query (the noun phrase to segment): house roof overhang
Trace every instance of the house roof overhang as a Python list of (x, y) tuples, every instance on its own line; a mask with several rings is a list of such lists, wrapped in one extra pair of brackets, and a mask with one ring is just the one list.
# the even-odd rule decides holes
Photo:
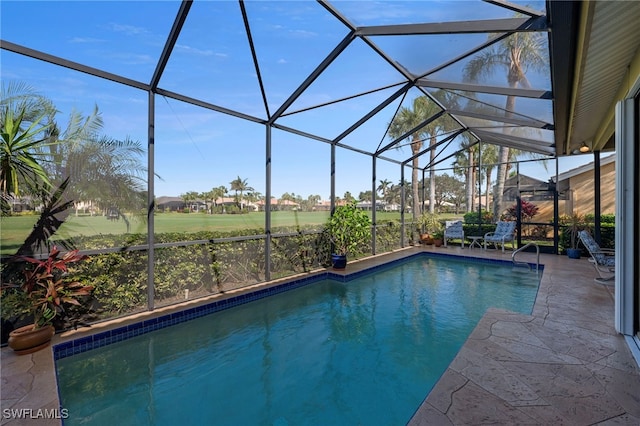
[(577, 154), (583, 143), (593, 151), (614, 151), (615, 116), (615, 103), (630, 95), (631, 86), (640, 76), (640, 6), (637, 2), (599, 1), (580, 2), (574, 1), (548, 1), (547, 6), (551, 29), (550, 50), (554, 99), (554, 119), (557, 156)]

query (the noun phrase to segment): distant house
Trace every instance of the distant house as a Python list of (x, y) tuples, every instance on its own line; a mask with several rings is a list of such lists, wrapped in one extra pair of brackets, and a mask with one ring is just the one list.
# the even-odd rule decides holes
[(216, 206), (225, 206), (236, 205), (236, 199), (233, 197), (220, 197), (214, 200), (213, 201), (213, 205)]
[(390, 203), (388, 204), (384, 204), (383, 210), (386, 211), (388, 211), (399, 212), (401, 208), (400, 204), (394, 203)]
[(13, 197), (12, 195), (7, 195), (6, 198), (3, 196), (13, 212), (18, 212), (38, 210), (40, 206), (36, 207), (36, 204), (32, 197), (28, 196)]
[[(570, 214), (574, 211), (583, 214), (595, 213), (594, 162), (591, 162), (582, 166), (570, 170), (558, 175), (558, 182), (557, 187), (560, 192), (566, 192), (566, 200), (563, 207), (561, 202), (559, 214)], [(615, 214), (615, 154), (600, 159), (600, 194), (601, 214)]]
[(160, 211), (182, 211), (186, 205), (184, 201), (181, 197), (162, 196), (156, 198), (156, 208)]
[[(329, 200), (321, 200), (313, 207), (314, 211), (330, 211), (331, 209), (331, 201)], [(346, 200), (339, 200), (337, 201), (336, 202), (336, 206), (343, 206), (347, 204), (348, 204)]]
[[(222, 206), (223, 213), (225, 211), (225, 207), (230, 206), (236, 206), (238, 202), (235, 197), (220, 197), (212, 201), (214, 206)], [(260, 202), (259, 200), (257, 203), (248, 203), (245, 199), (242, 204), (243, 208), (249, 210), (258, 211)], [(209, 204), (211, 201), (209, 199)]]
[(285, 200), (279, 199), (281, 200), (277, 200), (277, 205), (276, 203), (277, 210), (284, 211), (288, 211), (299, 210), (300, 206), (299, 204), (289, 200)]
[(535, 222), (548, 222), (554, 219), (554, 202), (553, 183), (544, 181), (522, 174), (509, 177), (505, 182), (503, 197), (503, 202), (500, 211), (504, 212), (515, 205), (518, 198), (519, 197), (526, 201), (534, 204), (538, 209), (536, 216), (531, 220)]
[(314, 210), (317, 211), (330, 211), (331, 209), (331, 202), (328, 200), (321, 200), (314, 206)]
[[(289, 200), (279, 200), (274, 197), (272, 197), (270, 206), (272, 211), (288, 211), (299, 210), (300, 206), (299, 204)], [(265, 211), (266, 202), (265, 200), (261, 200), (255, 203), (256, 208), (260, 211)]]
[(550, 189), (549, 182), (547, 182), (521, 174), (518, 176), (510, 176), (505, 182), (503, 194), (503, 200), (511, 204), (516, 201), (518, 196), (523, 193), (534, 198), (536, 194), (542, 195), (546, 195)]

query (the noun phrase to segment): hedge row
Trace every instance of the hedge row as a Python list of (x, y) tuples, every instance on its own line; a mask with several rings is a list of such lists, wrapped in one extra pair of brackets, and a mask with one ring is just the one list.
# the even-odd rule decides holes
[[(263, 231), (258, 228), (225, 232), (213, 231), (190, 233), (164, 233), (154, 235), (155, 243), (187, 243), (154, 250), (154, 305), (159, 306), (178, 302), (191, 298), (217, 293), (266, 281), (265, 238), (247, 239), (236, 241), (211, 242), (215, 239), (253, 235), (260, 235)], [(146, 236), (142, 234), (82, 236), (73, 241), (79, 250), (95, 250), (122, 247), (118, 252), (91, 255), (70, 272), (70, 277), (94, 287), (93, 300), (94, 319), (103, 319), (143, 310), (147, 308), (148, 250), (137, 250), (132, 247), (146, 245)], [(330, 265), (330, 243), (326, 234), (310, 227), (305, 229), (282, 228), (274, 229), (269, 260), (272, 280)], [(376, 251), (380, 253), (399, 248), (400, 224), (394, 221), (377, 226)], [(360, 248), (356, 258), (372, 254), (370, 243)], [(277, 233), (295, 233), (291, 236), (278, 236)], [(207, 242), (192, 244), (187, 242), (201, 240)], [(2, 316), (6, 318), (12, 313), (4, 311)]]

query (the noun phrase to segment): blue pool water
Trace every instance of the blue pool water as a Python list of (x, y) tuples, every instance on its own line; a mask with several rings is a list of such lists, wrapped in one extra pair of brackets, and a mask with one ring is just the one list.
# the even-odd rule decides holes
[(58, 360), (57, 369), (61, 405), (70, 413), (64, 425), (174, 425), (178, 424), (253, 425), (349, 424), (384, 425), (406, 424), (454, 357), (487, 308), (494, 307), (530, 314), (540, 281), (536, 275), (507, 266), (418, 257), (393, 267), (348, 282), (322, 281), (93, 350)]

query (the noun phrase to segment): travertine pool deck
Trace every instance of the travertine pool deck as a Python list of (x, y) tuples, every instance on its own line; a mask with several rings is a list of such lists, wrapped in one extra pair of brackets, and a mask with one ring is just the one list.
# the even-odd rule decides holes
[[(484, 424), (507, 425), (640, 425), (640, 371), (625, 339), (614, 331), (613, 287), (594, 283), (595, 268), (585, 259), (571, 260), (564, 256), (540, 255), (545, 268), (532, 316), (493, 310), (488, 310), (454, 360), (430, 393), (425, 389), (425, 400), (410, 421), (409, 425), (475, 425)], [(1, 348), (1, 425), (59, 425), (60, 419), (15, 419), (4, 415), (7, 409), (32, 409), (34, 417), (40, 408), (59, 409), (51, 347), (31, 355), (17, 356), (8, 348)], [(424, 250), (440, 253), (511, 260), (511, 254), (494, 250), (421, 247), (411, 248), (348, 264), (347, 273)], [(517, 259), (535, 263), (535, 254), (520, 253)], [(55, 336), (56, 342), (63, 340), (64, 336)]]
[[(587, 259), (571, 260), (564, 256), (542, 255), (541, 260), (545, 267), (532, 315), (528, 316), (493, 310), (486, 313), (449, 367), (422, 404), (409, 424), (414, 425), (620, 425), (640, 425), (640, 371), (625, 338), (614, 331), (614, 288), (594, 282), (595, 270)], [(535, 254), (519, 253), (518, 259), (535, 262)], [(485, 255), (510, 259), (511, 255), (488, 251)]]

